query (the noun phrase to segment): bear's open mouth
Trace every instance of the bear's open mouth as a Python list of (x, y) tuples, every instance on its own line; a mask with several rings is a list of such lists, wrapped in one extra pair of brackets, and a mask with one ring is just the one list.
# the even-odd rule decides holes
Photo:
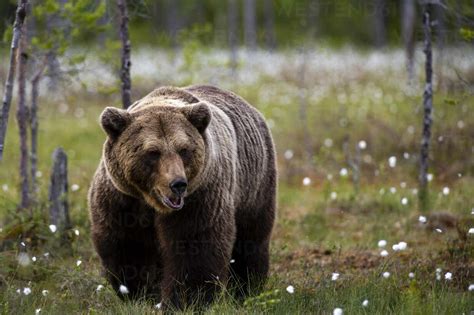
[(179, 210), (183, 207), (184, 203), (184, 199), (182, 196), (178, 197), (170, 198), (164, 196), (162, 199), (164, 204), (170, 208), (174, 210)]

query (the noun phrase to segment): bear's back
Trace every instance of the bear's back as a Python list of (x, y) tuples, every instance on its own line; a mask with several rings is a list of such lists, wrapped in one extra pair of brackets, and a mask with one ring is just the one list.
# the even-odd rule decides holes
[(262, 115), (253, 107), (240, 97), (232, 92), (223, 90), (213, 86), (205, 85), (198, 85), (182, 88), (199, 99), (215, 106), (223, 112), (228, 117), (232, 124), (235, 131), (237, 151), (237, 190), (239, 202), (238, 207), (243, 208), (254, 208), (258, 202), (259, 197), (263, 194), (267, 187), (274, 187), (276, 184), (276, 172), (274, 147), (270, 132)]

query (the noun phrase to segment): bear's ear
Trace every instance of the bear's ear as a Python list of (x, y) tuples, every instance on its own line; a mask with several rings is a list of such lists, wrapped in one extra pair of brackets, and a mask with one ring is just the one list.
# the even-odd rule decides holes
[(106, 107), (102, 113), (100, 117), (100, 122), (102, 127), (111, 139), (116, 139), (125, 129), (131, 121), (131, 117), (129, 113), (125, 110), (120, 109), (112, 107)]
[(190, 105), (183, 107), (183, 112), (186, 117), (198, 131), (202, 134), (206, 129), (210, 122), (211, 118), (211, 113), (208, 105), (202, 102), (196, 104)]

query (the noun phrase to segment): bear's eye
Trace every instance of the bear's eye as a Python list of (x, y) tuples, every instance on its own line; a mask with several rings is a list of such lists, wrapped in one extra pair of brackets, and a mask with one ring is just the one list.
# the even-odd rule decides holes
[(192, 154), (191, 150), (190, 150), (186, 148), (182, 148), (184, 149), (180, 149), (179, 152), (178, 152), (182, 160), (186, 160), (185, 161), (190, 159), (192, 155)]
[(148, 151), (146, 154), (147, 159), (151, 161), (154, 161), (159, 159), (161, 154), (160, 151), (156, 150), (151, 150), (153, 151)]

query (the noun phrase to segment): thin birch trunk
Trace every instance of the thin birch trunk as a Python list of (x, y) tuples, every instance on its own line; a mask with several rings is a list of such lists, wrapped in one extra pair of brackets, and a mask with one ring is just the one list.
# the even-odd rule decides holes
[(306, 80), (307, 54), (306, 48), (302, 46), (302, 52), (300, 69), (299, 86), (299, 96), (300, 102), (299, 113), (302, 129), (303, 127), (303, 138), (306, 156), (307, 161), (309, 165), (311, 169), (313, 165), (313, 150), (308, 125), (308, 118), (307, 120), (308, 112), (308, 95), (307, 97), (308, 92), (307, 87)]
[(33, 76), (31, 80), (31, 100), (30, 115), (31, 141), (30, 164), (31, 188), (31, 192), (30, 196), (32, 201), (36, 201), (36, 195), (38, 190), (36, 178), (38, 161), (38, 155), (37, 151), (38, 145), (38, 119), (37, 115), (38, 109), (38, 103), (37, 103), (39, 92), (39, 84), (43, 74), (45, 68), (47, 63), (46, 57), (39, 66), (38, 70)]
[(122, 42), (121, 65), (121, 70), (120, 74), (121, 80), (122, 102), (125, 109), (131, 105), (131, 78), (130, 74), (131, 62), (131, 45), (129, 37), (128, 26), (129, 19), (127, 5), (125, 0), (117, 0), (118, 7), (119, 11), (120, 25), (120, 37)]
[(22, 36), (22, 26), (23, 26), (27, 11), (28, 0), (18, 0), (18, 6), (16, 11), (15, 22), (14, 20), (12, 42), (10, 50), (10, 60), (8, 73), (6, 82), (5, 83), (5, 90), (2, 102), (2, 109), (0, 113), (0, 161), (2, 160), (6, 135), (8, 121), (12, 98), (17, 60), (18, 49), (21, 36)]
[(178, 10), (179, 0), (166, 0), (166, 9), (165, 14), (167, 27), (169, 35), (171, 40), (171, 44), (175, 53), (178, 52), (179, 47), (178, 38), (178, 32), (180, 27), (178, 14)]
[(383, 48), (386, 43), (386, 29), (385, 20), (386, 0), (374, 0), (374, 36), (375, 44), (376, 48)]
[(20, 162), (19, 166), (21, 187), (21, 197), (20, 206), (22, 209), (26, 209), (30, 206), (29, 193), (28, 162), (29, 155), (28, 152), (28, 110), (26, 102), (26, 75), (28, 58), (27, 49), (26, 24), (23, 24), (23, 29), (22, 31), (23, 35), (20, 42), (19, 52), (18, 81), (18, 96), (17, 119), (19, 129), (20, 149)]
[(275, 25), (274, 10), (274, 5), (273, 0), (264, 0), (265, 25), (265, 39), (267, 48), (271, 51), (273, 51), (276, 47), (275, 28), (274, 23)]
[(237, 0), (228, 0), (228, 37), (230, 52), (230, 58), (231, 74), (234, 78), (237, 73), (237, 61), (238, 55), (237, 57), (238, 35), (238, 9)]
[(434, 5), (433, 10), (434, 8), (434, 16), (436, 20), (435, 29), (436, 34), (437, 52), (436, 64), (437, 68), (436, 70), (438, 81), (438, 87), (443, 90), (445, 85), (444, 80), (443, 70), (444, 60), (444, 49), (446, 41), (446, 16), (445, 7), (440, 3)]
[(415, 0), (403, 0), (402, 3), (402, 35), (404, 43), (405, 48), (406, 60), (406, 65), (408, 76), (408, 84), (411, 85), (414, 83), (414, 64), (415, 42), (415, 33), (416, 13), (416, 9)]
[(256, 19), (256, 4), (255, 0), (244, 0), (244, 38), (245, 44), (248, 49), (252, 50), (256, 49), (257, 45)]
[(428, 182), (427, 177), (429, 162), (429, 147), (431, 134), (432, 118), (432, 103), (433, 99), (432, 80), (432, 52), (431, 37), (430, 6), (429, 4), (425, 6), (423, 18), (424, 34), (424, 52), (426, 56), (425, 67), (426, 82), (423, 97), (424, 116), (423, 119), (423, 129), (420, 156), (420, 173), (419, 177), (420, 185), (419, 199), (420, 203), (420, 207), (422, 211), (426, 211), (428, 208)]

